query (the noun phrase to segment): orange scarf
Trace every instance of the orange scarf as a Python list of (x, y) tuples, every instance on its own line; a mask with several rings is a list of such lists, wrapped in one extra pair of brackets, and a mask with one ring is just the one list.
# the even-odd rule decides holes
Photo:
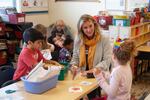
[(93, 66), (93, 62), (95, 53), (96, 47), (97, 42), (100, 40), (100, 34), (99, 33), (95, 33), (95, 34), (94, 38), (90, 40), (85, 37), (86, 36), (81, 35), (81, 39), (83, 39), (83, 43), (80, 47), (80, 51), (79, 60), (80, 58), (79, 63), (79, 67), (87, 66), (86, 65), (86, 57), (85, 50), (85, 46), (86, 44), (89, 48), (88, 53), (88, 65), (90, 70)]

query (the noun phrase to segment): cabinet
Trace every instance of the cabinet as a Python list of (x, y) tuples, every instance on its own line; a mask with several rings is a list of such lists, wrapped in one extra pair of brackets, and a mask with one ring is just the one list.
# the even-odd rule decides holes
[(119, 34), (120, 38), (124, 39), (125, 38), (130, 38), (134, 40), (135, 40), (136, 46), (139, 46), (149, 41), (150, 39), (150, 22), (146, 22), (142, 23), (135, 25), (127, 27), (115, 26), (109, 26), (110, 37), (113, 42), (117, 37)]

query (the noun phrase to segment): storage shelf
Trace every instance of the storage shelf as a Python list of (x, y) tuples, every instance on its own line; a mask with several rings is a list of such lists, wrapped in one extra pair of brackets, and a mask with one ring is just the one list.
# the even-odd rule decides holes
[(140, 24), (129, 26), (132, 28), (134, 28), (142, 26), (148, 24), (150, 24), (150, 22), (146, 22), (142, 23), (138, 23)]
[(133, 37), (131, 37), (131, 39), (135, 39), (143, 35), (150, 33), (150, 32), (146, 32), (141, 34), (140, 34)]

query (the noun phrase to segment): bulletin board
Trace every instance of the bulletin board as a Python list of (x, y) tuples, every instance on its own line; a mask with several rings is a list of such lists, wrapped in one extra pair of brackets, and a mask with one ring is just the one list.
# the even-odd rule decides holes
[(48, 0), (21, 0), (21, 11), (27, 13), (37, 13), (44, 12), (48, 12), (48, 4), (49, 4)]
[(121, 10), (121, 11), (125, 10), (125, 2), (126, 4), (125, 0), (105, 0), (105, 6), (107, 10)]

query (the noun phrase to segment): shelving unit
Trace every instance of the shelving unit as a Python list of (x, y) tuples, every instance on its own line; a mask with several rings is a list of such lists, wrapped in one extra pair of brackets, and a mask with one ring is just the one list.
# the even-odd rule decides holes
[(150, 39), (150, 22), (146, 22), (142, 23), (135, 25), (127, 27), (124, 27), (120, 26), (122, 27), (116, 26), (109, 26), (110, 38), (113, 40), (115, 40), (117, 37), (119, 33), (120, 38), (124, 39), (125, 38), (130, 38), (134, 40), (135, 40), (136, 45), (137, 47), (149, 41)]
[[(6, 22), (3, 22), (3, 23), (5, 27), (5, 29), (3, 29), (3, 34), (1, 35), (0, 33), (0, 66), (4, 65), (11, 62), (12, 64), (12, 62), (16, 62), (18, 60), (16, 60), (18, 55), (19, 55), (21, 49), (20, 45), (22, 42), (22, 35), (25, 29), (29, 28), (33, 26), (33, 23), (31, 22), (27, 22), (15, 24), (10, 23)], [(2, 47), (3, 45), (3, 49)], [(7, 47), (4, 47), (5, 46)]]
[(144, 22), (146, 23), (141, 23), (137, 25), (131, 26), (131, 34), (130, 38), (134, 40), (135, 40), (136, 46), (139, 46), (149, 41), (150, 39), (150, 22)]

